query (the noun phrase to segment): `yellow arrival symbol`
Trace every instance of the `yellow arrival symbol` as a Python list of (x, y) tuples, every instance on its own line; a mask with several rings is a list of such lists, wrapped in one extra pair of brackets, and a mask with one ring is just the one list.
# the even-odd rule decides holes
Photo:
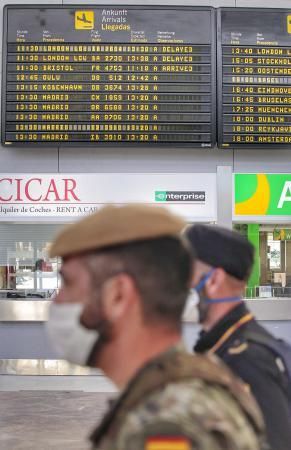
[(75, 29), (78, 30), (89, 30), (94, 28), (94, 11), (75, 11)]
[(257, 187), (256, 191), (252, 197), (245, 201), (235, 204), (235, 215), (265, 215), (268, 209), (270, 200), (270, 188), (268, 180), (266, 174), (257, 174)]
[(291, 15), (287, 15), (287, 31), (290, 35), (291, 33)]
[(280, 240), (285, 240), (285, 231), (286, 230), (282, 229), (280, 231)]

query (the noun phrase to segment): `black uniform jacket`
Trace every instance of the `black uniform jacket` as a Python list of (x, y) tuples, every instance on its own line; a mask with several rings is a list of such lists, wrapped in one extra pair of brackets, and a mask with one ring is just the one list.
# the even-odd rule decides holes
[[(202, 331), (199, 339), (194, 348), (195, 352), (200, 353), (210, 351), (214, 352), (223, 359), (226, 364), (250, 386), (251, 390), (262, 410), (266, 424), (268, 437), (272, 450), (291, 450), (291, 419), (286, 390), (287, 379), (276, 359), (272, 352), (262, 345), (248, 341), (245, 335), (247, 330), (258, 333), (268, 333), (251, 315), (243, 302), (236, 307), (225, 316), (208, 332)], [(244, 322), (243, 318), (250, 319)]]

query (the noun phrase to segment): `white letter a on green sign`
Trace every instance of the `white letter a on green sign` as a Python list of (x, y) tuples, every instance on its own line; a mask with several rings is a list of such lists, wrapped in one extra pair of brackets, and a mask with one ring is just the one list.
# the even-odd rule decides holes
[(284, 185), (280, 198), (278, 205), (278, 208), (282, 208), (284, 205), (284, 204), (286, 201), (291, 202), (291, 181), (286, 181)]

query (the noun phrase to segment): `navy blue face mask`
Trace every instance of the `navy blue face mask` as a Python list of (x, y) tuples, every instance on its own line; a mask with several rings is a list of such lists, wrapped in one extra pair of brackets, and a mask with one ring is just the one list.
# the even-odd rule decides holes
[[(241, 300), (241, 296), (235, 296), (233, 297), (227, 297), (214, 299), (210, 299), (206, 297), (203, 298), (203, 302), (207, 304), (211, 304), (229, 302), (235, 302)], [(207, 281), (211, 276), (215, 270), (215, 269), (216, 268), (212, 269), (204, 275), (202, 277), (196, 286), (192, 287), (198, 293), (199, 297), (202, 290), (204, 288)]]

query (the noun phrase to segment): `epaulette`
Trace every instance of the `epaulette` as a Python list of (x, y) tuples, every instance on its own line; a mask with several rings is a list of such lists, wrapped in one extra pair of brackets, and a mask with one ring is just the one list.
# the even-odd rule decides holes
[(227, 350), (227, 353), (232, 355), (236, 355), (240, 354), (244, 352), (248, 349), (249, 346), (248, 342), (244, 339), (236, 339), (232, 344)]

